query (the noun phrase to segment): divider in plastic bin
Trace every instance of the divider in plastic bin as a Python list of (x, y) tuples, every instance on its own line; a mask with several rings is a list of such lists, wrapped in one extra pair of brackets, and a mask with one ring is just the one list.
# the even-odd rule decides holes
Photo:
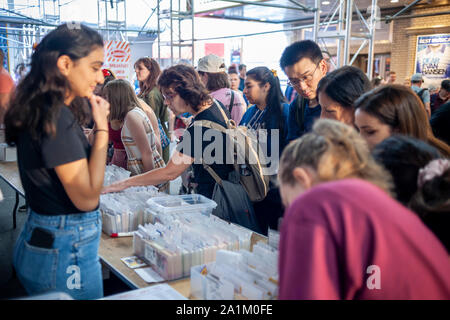
[(196, 212), (200, 212), (205, 215), (210, 215), (212, 211), (217, 205), (214, 201), (203, 196), (198, 194), (190, 194), (188, 195), (178, 195), (158, 197), (150, 198), (147, 202), (148, 208), (155, 212), (164, 214), (169, 213), (177, 213)]
[[(232, 283), (228, 281), (224, 280), (216, 279), (212, 277), (207, 276), (211, 271), (212, 263), (208, 263), (210, 264), (194, 266), (191, 269), (191, 277), (190, 281), (191, 289), (191, 295), (199, 299), (208, 300), (232, 300), (234, 297), (234, 287)], [(206, 270), (206, 272), (202, 271)]]

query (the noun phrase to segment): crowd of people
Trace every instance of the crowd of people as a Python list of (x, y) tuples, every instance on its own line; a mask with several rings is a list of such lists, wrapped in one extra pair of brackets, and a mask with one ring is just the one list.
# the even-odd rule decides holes
[[(181, 63), (162, 70), (155, 59), (142, 57), (134, 65), (139, 87), (138, 95), (127, 81), (117, 79), (111, 70), (101, 69), (104, 60), (103, 41), (98, 33), (83, 24), (78, 30), (61, 25), (43, 38), (33, 53), (29, 71), (18, 84), (5, 115), (6, 142), (17, 147), (18, 165), (30, 214), (14, 250), (14, 267), (21, 282), (30, 295), (54, 288), (80, 299), (93, 299), (102, 297), (102, 278), (98, 255), (101, 221), (98, 205), (101, 193), (117, 192), (133, 186), (156, 186), (164, 193), (169, 182), (181, 176), (188, 187), (183, 189), (213, 199), (218, 196), (218, 181), (234, 181), (243, 185), (249, 199), (255, 198), (248, 186), (262, 185), (263, 196), (252, 202), (257, 231), (266, 234), (269, 228), (280, 230), (279, 261), (279, 299), (450, 299), (450, 125), (450, 80), (444, 80), (438, 92), (431, 95), (421, 88), (423, 78), (419, 73), (412, 76), (410, 86), (395, 84), (395, 72), (391, 72), (388, 83), (372, 81), (358, 68), (347, 65), (328, 73), (328, 65), (318, 45), (309, 39), (292, 43), (280, 54), (280, 67), (288, 78), (289, 98), (283, 94), (277, 72), (265, 66), (249, 69), (244, 65), (227, 70), (223, 59), (214, 55), (201, 57), (196, 68)], [(254, 162), (236, 163), (240, 152), (231, 135), (237, 132), (249, 138), (259, 158)], [(129, 170), (132, 177), (103, 187), (105, 164), (114, 164)], [(72, 265), (80, 267), (81, 286), (80, 290), (68, 290), (66, 269)], [(81, 120), (79, 99), (88, 102), (90, 121)], [(178, 140), (175, 150), (169, 155), (170, 141)]]

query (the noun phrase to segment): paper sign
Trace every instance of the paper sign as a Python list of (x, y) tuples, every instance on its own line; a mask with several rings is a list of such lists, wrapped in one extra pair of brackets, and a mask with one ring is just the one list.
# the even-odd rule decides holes
[(163, 278), (150, 267), (146, 267), (148, 268), (144, 268), (136, 269), (135, 271), (145, 282), (149, 283), (153, 283), (165, 281)]
[(177, 291), (171, 287), (167, 284), (161, 284), (139, 289), (126, 292), (104, 298), (101, 300), (187, 300), (187, 298), (182, 295)]

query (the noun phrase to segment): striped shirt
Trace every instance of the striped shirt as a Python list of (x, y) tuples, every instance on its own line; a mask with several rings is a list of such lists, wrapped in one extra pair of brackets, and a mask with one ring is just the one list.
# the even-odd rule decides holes
[[(145, 172), (142, 160), (141, 152), (138, 147), (127, 125), (127, 121), (125, 120), (122, 130), (121, 136), (123, 144), (125, 148), (127, 155), (127, 167), (130, 172), (131, 170), (131, 175), (137, 175)], [(144, 111), (140, 107), (136, 107), (128, 112), (134, 112), (138, 114), (146, 124), (145, 126), (147, 138), (151, 148), (153, 157), (153, 165), (154, 169), (159, 168), (165, 167), (165, 163), (157, 149), (156, 142), (156, 137), (150, 121)]]

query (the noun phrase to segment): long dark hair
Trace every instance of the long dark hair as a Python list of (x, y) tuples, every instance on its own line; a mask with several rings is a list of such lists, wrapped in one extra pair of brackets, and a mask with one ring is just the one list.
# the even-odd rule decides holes
[(394, 135), (387, 138), (377, 145), (375, 147), (372, 153), (376, 161), (385, 167), (392, 175), (395, 187), (396, 198), (403, 204), (407, 206), (412, 197), (418, 188), (417, 183), (417, 179), (420, 169), (424, 167), (432, 160), (440, 158), (440, 152), (434, 147), (421, 140), (405, 135)]
[(157, 85), (157, 80), (160, 74), (161, 74), (161, 70), (159, 65), (156, 60), (152, 58), (145, 57), (137, 60), (134, 65), (135, 68), (141, 64), (148, 69), (150, 73), (148, 77), (143, 81), (139, 81), (139, 86), (140, 90), (139, 97), (146, 95)]
[(246, 76), (259, 83), (260, 88), (261, 87), (268, 83), (270, 84), (270, 89), (267, 96), (266, 101), (266, 111), (264, 116), (262, 119), (262, 123), (265, 124), (266, 128), (268, 127), (268, 123), (274, 121), (282, 135), (285, 131), (283, 117), (283, 103), (286, 102), (285, 98), (282, 92), (280, 87), (280, 83), (278, 77), (271, 70), (266, 67), (257, 67), (250, 70), (246, 73)]
[(119, 79), (111, 81), (105, 86), (104, 91), (108, 101), (110, 104), (110, 111), (109, 120), (115, 120), (124, 121), (126, 116), (129, 111), (136, 107), (140, 107), (139, 102), (133, 89), (129, 83), (125, 80)]
[(443, 141), (435, 137), (430, 126), (424, 106), (418, 95), (405, 85), (385, 85), (374, 89), (364, 94), (355, 101), (355, 109), (359, 109), (378, 119), (382, 123), (387, 125), (398, 134), (408, 135), (426, 142), (438, 149), (444, 157), (450, 157), (450, 147)]
[(31, 59), (31, 70), (20, 83), (15, 91), (15, 95), (5, 116), (6, 142), (11, 145), (16, 144), (20, 132), (27, 130), (33, 139), (39, 139), (43, 134), (52, 135), (56, 134), (56, 122), (67, 94), (71, 89), (68, 79), (60, 72), (57, 66), (57, 61), (60, 56), (66, 55), (75, 61), (87, 56), (97, 47), (103, 47), (103, 40), (100, 34), (94, 30), (82, 24), (70, 29), (67, 24), (62, 24), (46, 35), (38, 45)]
[(344, 66), (328, 74), (318, 82), (317, 93), (322, 92), (326, 94), (330, 99), (338, 103), (343, 107), (351, 110), (354, 112), (354, 101), (363, 94), (371, 89), (371, 84), (369, 79), (361, 69), (351, 66)]

